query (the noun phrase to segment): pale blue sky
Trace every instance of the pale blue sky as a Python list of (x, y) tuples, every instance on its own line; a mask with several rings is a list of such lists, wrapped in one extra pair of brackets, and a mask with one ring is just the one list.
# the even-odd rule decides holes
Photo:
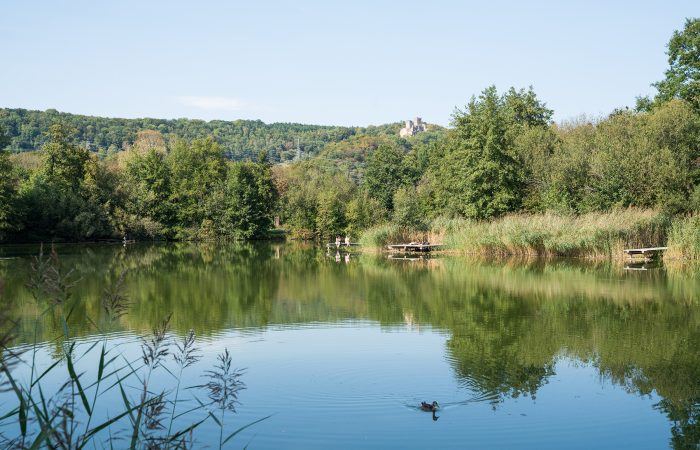
[(59, 1), (5, 0), (0, 3), (0, 106), (58, 110), (76, 113), (116, 117), (135, 117), (223, 119), (260, 119), (266, 122), (293, 122), (363, 126), (398, 121), (417, 115), (432, 123), (448, 124), (453, 110), (492, 83), (500, 89), (533, 85), (538, 96), (554, 109), (557, 121), (584, 114), (598, 116), (620, 106), (633, 105), (635, 96), (654, 92), (649, 84), (660, 79), (666, 67), (665, 46), (674, 29), (682, 28), (686, 17), (700, 17), (700, 1), (514, 1), (293, 1)]

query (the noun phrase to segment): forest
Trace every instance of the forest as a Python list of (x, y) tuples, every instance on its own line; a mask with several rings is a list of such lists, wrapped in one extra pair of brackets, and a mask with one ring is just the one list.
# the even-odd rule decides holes
[(59, 112), (54, 109), (35, 111), (18, 108), (0, 108), (0, 125), (10, 138), (7, 150), (11, 152), (39, 151), (48, 139), (48, 131), (51, 125), (58, 122), (65, 124), (74, 129), (74, 138), (77, 143), (103, 158), (114, 155), (134, 144), (141, 130), (158, 131), (166, 140), (177, 139), (191, 140), (212, 137), (221, 145), (227, 158), (234, 160), (255, 159), (263, 150), (271, 162), (283, 162), (296, 159), (298, 147), (304, 156), (317, 155), (327, 144), (342, 141), (356, 135), (396, 135), (400, 127), (398, 123), (364, 128), (309, 125), (289, 123), (266, 124), (261, 121), (245, 120), (228, 121), (216, 120), (208, 121), (189, 119), (168, 120), (147, 118), (137, 119), (104, 118)]
[[(633, 108), (620, 108), (605, 116), (554, 123), (552, 112), (531, 88), (500, 91), (491, 85), (454, 112), (450, 128), (433, 127), (408, 139), (398, 138), (399, 123), (362, 129), (254, 122), (93, 118), (49, 111), (0, 110), (3, 151), (0, 158), (0, 237), (7, 242), (47, 240), (66, 241), (103, 239), (125, 236), (156, 239), (254, 239), (267, 237), (276, 215), (290, 238), (321, 239), (346, 234), (377, 245), (397, 236), (422, 236), (499, 221), (512, 221), (512, 231), (534, 248), (546, 246), (550, 237), (525, 232), (537, 216), (571, 219), (591, 217), (591, 240), (612, 232), (608, 223), (625, 214), (624, 223), (650, 222), (663, 228), (658, 238), (691, 236), (688, 244), (700, 252), (700, 60), (700, 19), (688, 19), (683, 29), (674, 33), (667, 46), (669, 65), (664, 79), (654, 84), (656, 96), (639, 98)], [(587, 235), (579, 238), (571, 247), (591, 245)], [(307, 158), (295, 158), (297, 137)]]

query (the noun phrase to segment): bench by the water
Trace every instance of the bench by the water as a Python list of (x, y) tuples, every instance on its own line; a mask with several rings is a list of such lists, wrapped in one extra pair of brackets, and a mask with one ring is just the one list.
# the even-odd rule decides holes
[(668, 247), (651, 247), (648, 248), (625, 249), (624, 252), (626, 254), (632, 259), (637, 258), (642, 258), (646, 260), (655, 258), (659, 256), (664, 251), (668, 249)]
[(392, 251), (411, 252), (429, 252), (433, 250), (436, 250), (443, 246), (442, 244), (416, 243), (413, 242), (405, 244), (392, 244), (387, 246), (388, 249)]

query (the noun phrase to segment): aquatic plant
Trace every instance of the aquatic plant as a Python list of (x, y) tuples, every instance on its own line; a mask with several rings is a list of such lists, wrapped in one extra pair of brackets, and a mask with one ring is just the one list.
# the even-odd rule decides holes
[(513, 214), (491, 221), (454, 220), (437, 222), (434, 227), (434, 233), (444, 235), (444, 243), (450, 248), (464, 253), (488, 256), (562, 256), (592, 258), (624, 258), (623, 248), (632, 247), (646, 247), (663, 245), (666, 241), (666, 232), (671, 220), (659, 211), (629, 208), (602, 213), (591, 213), (580, 215), (561, 215), (548, 213), (535, 215), (529, 214)]
[(700, 215), (694, 215), (674, 220), (669, 232), (668, 244), (668, 249), (663, 256), (667, 259), (685, 259), (700, 260)]
[[(191, 448), (195, 443), (194, 430), (206, 421), (212, 419), (224, 430), (224, 411), (235, 411), (238, 391), (244, 387), (240, 378), (243, 372), (232, 367), (232, 358), (227, 352), (207, 375), (211, 380), (207, 387), (212, 402), (181, 412), (177, 411), (182, 373), (200, 359), (195, 343), (195, 333), (192, 329), (183, 337), (181, 343), (174, 343), (170, 331), (170, 314), (153, 329), (152, 333), (142, 338), (141, 356), (131, 361), (123, 356), (107, 338), (90, 344), (80, 344), (71, 336), (68, 322), (73, 306), (70, 292), (75, 283), (74, 271), (63, 269), (55, 249), (47, 258), (42, 248), (31, 264), (32, 271), (27, 284), (38, 304), (43, 305), (41, 315), (59, 315), (62, 334), (56, 341), (61, 349), (57, 359), (46, 367), (39, 366), (37, 340), (23, 354), (11, 348), (14, 324), (0, 308), (0, 389), (14, 393), (17, 402), (0, 407), (0, 424), (6, 432), (0, 435), (0, 445), (4, 448), (33, 448), (80, 449), (95, 445), (107, 435), (110, 447), (127, 437), (131, 449)], [(110, 326), (127, 313), (130, 303), (124, 288), (126, 272), (122, 272), (103, 293), (101, 304)], [(162, 370), (177, 378), (177, 387), (173, 390), (151, 391), (151, 375)], [(98, 398), (109, 392), (117, 392), (122, 400), (122, 405), (110, 405), (109, 415), (98, 403)], [(84, 360), (95, 361), (94, 378), (89, 378), (86, 372), (79, 372), (76, 368)], [(201, 411), (197, 419), (180, 429), (175, 429), (176, 420), (197, 411)], [(65, 379), (56, 390), (46, 390), (43, 380)], [(220, 447), (244, 429), (267, 418), (266, 417), (236, 430), (225, 439), (220, 438)], [(207, 408), (213, 405), (223, 408), (220, 417), (213, 416)], [(29, 370), (28, 381), (16, 375), (19, 367)], [(179, 369), (177, 374), (168, 367), (171, 356)], [(135, 388), (137, 392), (135, 401), (129, 394)], [(8, 436), (14, 428), (16, 435)], [(90, 321), (97, 327), (98, 321)], [(35, 339), (38, 324), (36, 320)]]

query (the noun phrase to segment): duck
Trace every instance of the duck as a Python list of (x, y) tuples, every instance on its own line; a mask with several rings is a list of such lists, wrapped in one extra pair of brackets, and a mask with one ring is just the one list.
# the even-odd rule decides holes
[(421, 402), (421, 407), (420, 405), (421, 410), (430, 412), (434, 412), (438, 410), (439, 406), (438, 402), (433, 400), (432, 404), (427, 403), (425, 402)]

